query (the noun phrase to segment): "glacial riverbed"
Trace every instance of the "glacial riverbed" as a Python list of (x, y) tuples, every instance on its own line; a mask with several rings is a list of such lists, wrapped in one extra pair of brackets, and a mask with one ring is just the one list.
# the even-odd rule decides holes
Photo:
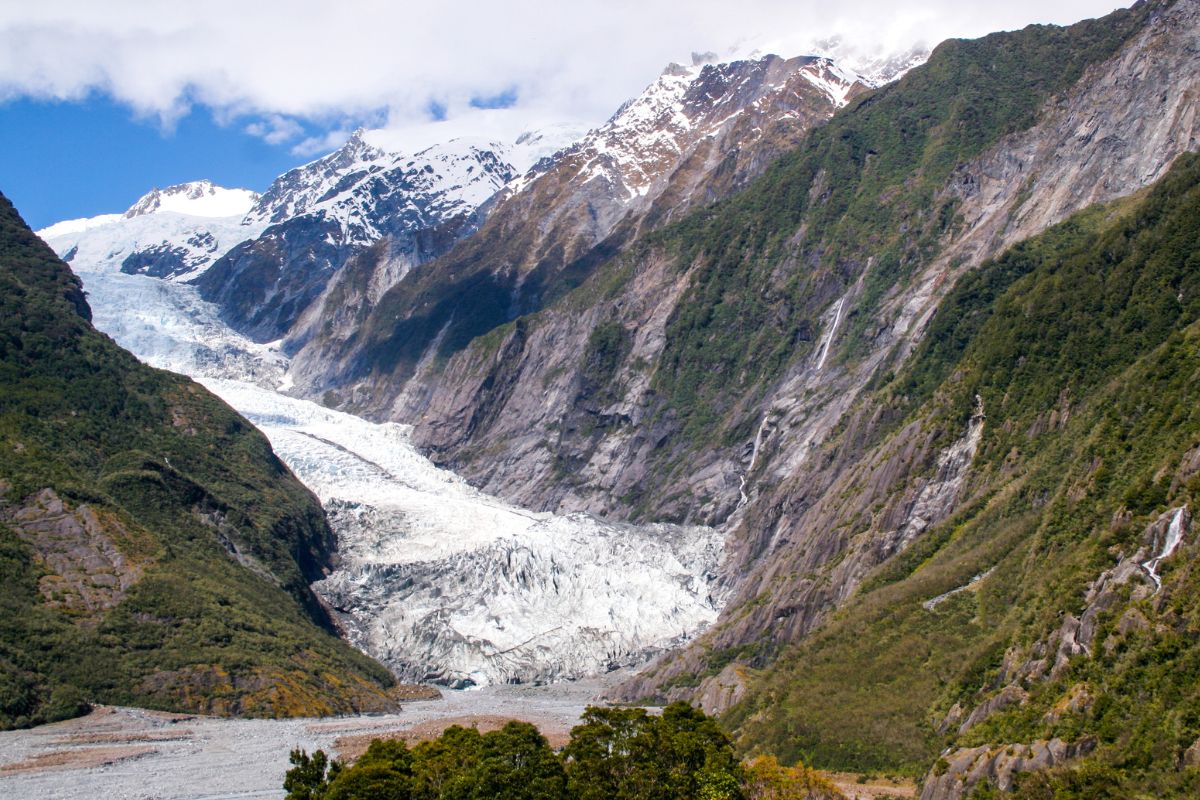
[(408, 702), (398, 714), (286, 720), (241, 720), (174, 714), (102, 706), (86, 717), (27, 730), (0, 732), (0, 798), (22, 799), (87, 800), (223, 800), (283, 797), (282, 783), (292, 747), (351, 755), (373, 737), (406, 732), (412, 737), (429, 738), (451, 724), (476, 725), (484, 731), (510, 718), (534, 723), (555, 744), (561, 745), (594, 695), (608, 682), (603, 678), (548, 686), (491, 686), (469, 691), (445, 691), (442, 700)]

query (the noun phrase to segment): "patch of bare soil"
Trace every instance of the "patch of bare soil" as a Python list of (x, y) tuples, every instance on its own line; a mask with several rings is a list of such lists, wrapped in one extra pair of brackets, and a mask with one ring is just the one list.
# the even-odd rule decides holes
[(195, 733), (189, 729), (183, 728), (178, 730), (166, 731), (150, 731), (127, 733), (106, 732), (83, 733), (68, 734), (51, 740), (52, 744), (72, 745), (138, 743), (176, 741), (191, 738)]
[(836, 788), (850, 800), (879, 800), (883, 798), (911, 798), (916, 796), (916, 784), (909, 780), (881, 778), (872, 778), (860, 783), (860, 776), (852, 773), (821, 772), (823, 776), (834, 784)]

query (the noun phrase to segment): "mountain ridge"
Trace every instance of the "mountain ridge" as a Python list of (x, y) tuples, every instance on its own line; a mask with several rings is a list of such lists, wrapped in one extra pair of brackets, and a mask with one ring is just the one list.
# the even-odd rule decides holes
[[(758, 60), (668, 68), (646, 91), (623, 106), (608, 122), (519, 181), (515, 191), (499, 193), (478, 232), (462, 240), (453, 250), (392, 287), (374, 306), (355, 318), (353, 326), (314, 339), (295, 355), (296, 386), (316, 396), (331, 388), (357, 411), (377, 414), (393, 404), (402, 415), (419, 413), (428, 387), (438, 381), (436, 374), (414, 375), (417, 367), (438, 364), (478, 335), (560, 298), (644, 229), (649, 230), (734, 191), (834, 110), (842, 94), (865, 88), (850, 75), (834, 76), (829, 60), (813, 57), (782, 58), (772, 55)], [(828, 90), (836, 78), (840, 89), (831, 96)]]

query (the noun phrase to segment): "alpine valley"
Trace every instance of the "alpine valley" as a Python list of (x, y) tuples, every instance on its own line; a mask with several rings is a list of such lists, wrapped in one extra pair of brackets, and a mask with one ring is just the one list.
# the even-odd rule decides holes
[(619, 704), (690, 702), (717, 718), (741, 755), (915, 780), (920, 798), (1200, 797), (1200, 552), (1194, 520), (1200, 477), (1200, 0), (1145, 0), (1095, 20), (959, 39), (866, 63), (813, 54), (674, 64), (599, 127), (534, 129), (511, 142), (458, 138), (410, 154), (393, 150), (386, 130), (358, 130), (339, 150), (279, 176), (262, 194), (201, 181), (150, 191), (127, 211), (29, 231), (6, 200), (0, 210), (0, 570), (0, 725), (15, 728), (76, 715), (90, 701), (219, 714), (301, 716), (386, 710), (415, 682), (455, 688), (564, 681), (627, 669), (604, 699)]

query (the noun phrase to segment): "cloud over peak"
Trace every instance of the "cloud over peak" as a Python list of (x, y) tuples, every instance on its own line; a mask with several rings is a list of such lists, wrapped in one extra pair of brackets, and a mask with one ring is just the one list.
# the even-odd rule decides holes
[(899, 51), (919, 41), (931, 45), (949, 36), (973, 36), (1035, 22), (1066, 22), (1111, 11), (1113, 0), (1066, 0), (1054, 3), (1019, 0), (982, 8), (949, 0), (845, 0), (836, 4), (806, 0), (695, 0), (685, 6), (660, 0), (578, 0), (568, 3), (510, 0), (500, 3), (471, 0), (445, 4), (350, 0), (336, 4), (306, 0), (248, 3), (243, 0), (140, 1), (44, 0), (0, 5), (0, 98), (29, 97), (73, 100), (100, 91), (142, 113), (168, 122), (200, 104), (269, 143), (314, 153), (362, 120), (386, 118), (393, 127), (419, 129), (437, 116), (493, 124), (516, 116), (545, 121), (602, 120), (626, 98), (638, 92), (670, 60), (686, 60), (690, 52), (773, 51), (792, 56), (833, 35), (863, 51)]

